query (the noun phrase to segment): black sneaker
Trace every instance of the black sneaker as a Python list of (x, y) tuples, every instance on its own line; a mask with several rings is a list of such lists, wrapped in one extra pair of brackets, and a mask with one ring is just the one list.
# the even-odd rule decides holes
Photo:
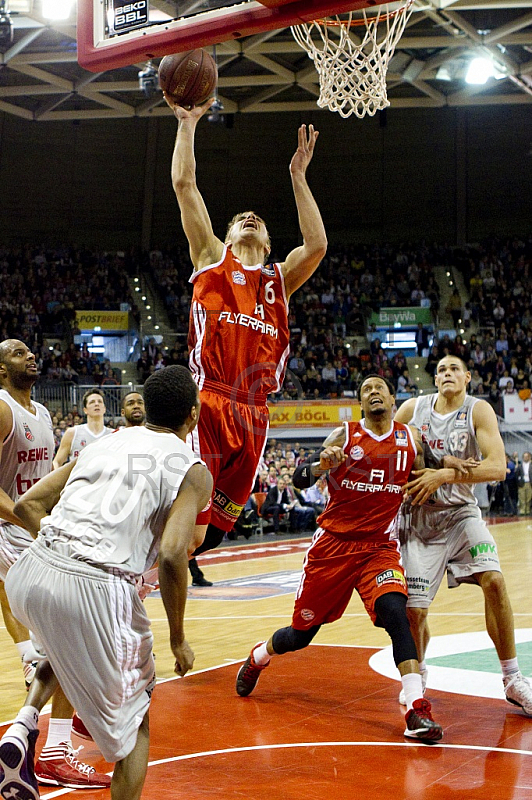
[(269, 664), (261, 665), (256, 664), (253, 657), (253, 653), (257, 646), (264, 643), (260, 642), (252, 650), (249, 656), (239, 670), (236, 681), (236, 691), (239, 696), (246, 697), (252, 692), (256, 685), (261, 673)]
[(212, 582), (208, 580), (203, 576), (201, 576), (193, 579), (192, 584), (193, 586), (204, 587), (208, 587), (213, 586), (213, 582)]
[(413, 708), (409, 710), (405, 716), (407, 726), (404, 735), (411, 738), (419, 739), (429, 741), (436, 741), (441, 739), (443, 735), (443, 727), (434, 721), (431, 714), (431, 703), (423, 697), (413, 702)]
[(0, 797), (6, 800), (17, 798), (21, 800), (39, 800), (38, 786), (34, 771), (34, 759), (35, 745), (38, 735), (38, 730), (29, 731), (23, 723), (14, 723), (6, 732), (0, 741), (0, 775)]

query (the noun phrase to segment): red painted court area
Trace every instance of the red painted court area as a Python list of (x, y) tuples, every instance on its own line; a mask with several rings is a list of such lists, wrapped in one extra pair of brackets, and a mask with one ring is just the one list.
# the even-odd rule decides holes
[[(233, 687), (239, 665), (233, 664), (159, 684), (152, 701), (150, 765), (142, 798), (153, 800), (213, 800), (236, 800), (254, 798), (269, 800), (329, 800), (359, 798), (406, 800), (529, 800), (532, 795), (532, 720), (500, 701), (430, 691), (434, 717), (444, 725), (444, 741), (432, 746), (404, 739), (404, 718), (397, 700), (399, 684), (373, 672), (367, 664), (374, 649), (313, 645), (301, 652), (274, 659), (249, 698), (238, 698)], [(93, 745), (88, 744), (81, 756), (100, 769), (105, 767)], [(50, 798), (76, 794), (71, 790), (42, 788), (41, 797)], [(109, 791), (82, 792), (86, 800), (110, 800)]]

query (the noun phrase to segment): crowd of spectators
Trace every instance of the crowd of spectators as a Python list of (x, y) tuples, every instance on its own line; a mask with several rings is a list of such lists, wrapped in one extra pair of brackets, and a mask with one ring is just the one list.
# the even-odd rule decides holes
[[(532, 361), (532, 237), (525, 239), (494, 239), (466, 248), (420, 244), (331, 247), (317, 272), (294, 294), (290, 307), (291, 350), (283, 389), (271, 401), (355, 396), (363, 377), (373, 371), (391, 380), (400, 396), (414, 395), (418, 389), (409, 374), (404, 353), (386, 351), (377, 337), (368, 344), (363, 337), (371, 329), (370, 315), (383, 307), (422, 305), (438, 313), (440, 298), (433, 270), (435, 265), (452, 265), (462, 272), (471, 297), (464, 305), (456, 291), (446, 307), (457, 327), (461, 319), (468, 339), (443, 337), (429, 355), (426, 370), (432, 375), (436, 358), (447, 352), (460, 354), (468, 363), (472, 373), (471, 391), (497, 402), (502, 392), (530, 392)], [(73, 343), (76, 309), (117, 310), (127, 304), (138, 320), (138, 310), (129, 288), (128, 277), (143, 271), (160, 292), (176, 330), (175, 342), (157, 344), (150, 340), (137, 361), (137, 381), (142, 384), (153, 371), (169, 364), (187, 364), (186, 336), (192, 288), (188, 280), (192, 270), (187, 250), (178, 246), (167, 250), (97, 253), (69, 246), (49, 248), (25, 246), (0, 249), (0, 275), (3, 291), (0, 303), (0, 337), (23, 339), (37, 353), (43, 381), (102, 386), (119, 384), (121, 375), (106, 362)], [(65, 341), (51, 350), (42, 346), (46, 335)], [(479, 326), (479, 333), (469, 335), (469, 321)], [(358, 345), (351, 338), (359, 335)]]
[(134, 253), (95, 253), (85, 249), (67, 246), (49, 248), (26, 245), (18, 247), (0, 246), (0, 279), (2, 287), (2, 296), (0, 300), (0, 341), (7, 338), (16, 338), (24, 341), (33, 349), (42, 345), (45, 334), (70, 342), (75, 332), (75, 310), (122, 310), (127, 303), (134, 318), (138, 319), (138, 311), (128, 285), (128, 275), (133, 274), (139, 261), (138, 255)]

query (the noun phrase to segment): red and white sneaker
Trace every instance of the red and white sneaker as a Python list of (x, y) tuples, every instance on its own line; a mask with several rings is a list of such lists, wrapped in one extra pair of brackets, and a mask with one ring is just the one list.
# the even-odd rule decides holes
[(79, 716), (75, 712), (72, 719), (72, 731), (80, 738), (87, 740), (94, 741), (92, 736)]
[(252, 650), (250, 654), (238, 672), (236, 682), (236, 691), (239, 696), (246, 697), (252, 692), (256, 685), (261, 673), (269, 664), (260, 665), (255, 662), (253, 655), (254, 650), (264, 642), (259, 642)]
[(74, 750), (69, 743), (64, 742), (54, 748), (45, 748), (35, 765), (35, 775), (40, 784), (60, 786), (73, 789), (86, 789), (109, 788), (111, 784), (111, 776), (97, 773), (93, 767), (78, 760), (77, 755), (82, 748)]
[(407, 737), (428, 741), (437, 741), (441, 739), (443, 735), (443, 731), (442, 726), (434, 721), (431, 712), (431, 704), (423, 698), (414, 701), (413, 706), (405, 715), (406, 727), (404, 734)]

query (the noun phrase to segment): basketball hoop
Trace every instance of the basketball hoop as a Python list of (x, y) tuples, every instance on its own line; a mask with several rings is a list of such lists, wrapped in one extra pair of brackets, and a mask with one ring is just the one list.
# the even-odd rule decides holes
[[(374, 15), (368, 16), (364, 8), (361, 20), (353, 17), (354, 12), (349, 12), (345, 19), (336, 16), (290, 27), (295, 39), (313, 61), (319, 76), (320, 94), (317, 103), (319, 107), (337, 111), (344, 119), (353, 113), (360, 119), (367, 114), (371, 116), (390, 105), (387, 95), (386, 76), (389, 63), (413, 9), (413, 0), (409, 0), (395, 11), (387, 4), (372, 8)], [(350, 31), (357, 27), (365, 27), (365, 34), (360, 42), (356, 42)], [(314, 41), (312, 33), (317, 33), (319, 38)]]

